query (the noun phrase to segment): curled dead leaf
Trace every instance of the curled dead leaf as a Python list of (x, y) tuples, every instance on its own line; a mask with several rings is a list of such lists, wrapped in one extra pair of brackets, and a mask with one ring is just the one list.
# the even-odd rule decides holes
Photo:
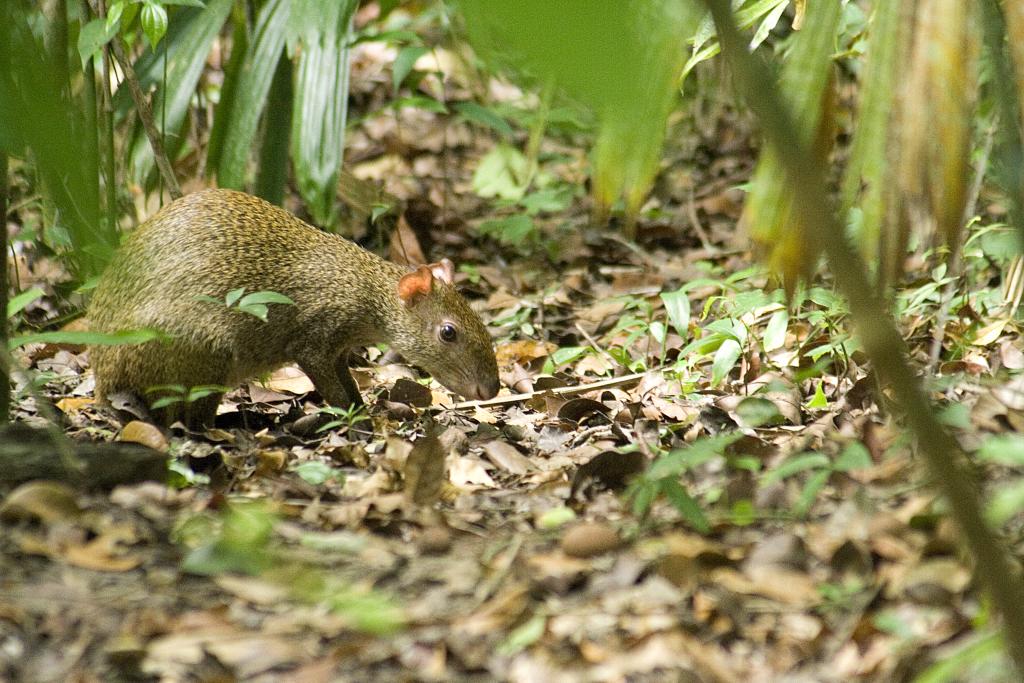
[(162, 452), (166, 452), (168, 448), (168, 442), (161, 430), (154, 425), (150, 423), (137, 420), (133, 420), (124, 426), (118, 438), (119, 441), (138, 443)]

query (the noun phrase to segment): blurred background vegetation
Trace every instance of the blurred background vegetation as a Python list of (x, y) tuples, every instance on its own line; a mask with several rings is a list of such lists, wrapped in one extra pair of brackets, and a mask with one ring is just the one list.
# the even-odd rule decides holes
[[(488, 131), (496, 142), (476, 163), (472, 190), (490, 203), (496, 218), (481, 227), (502, 244), (516, 249), (537, 243), (535, 213), (583, 206), (593, 222), (635, 239), (644, 223), (658, 217), (647, 203), (656, 185), (672, 181), (671, 168), (663, 152), (687, 126), (714, 130), (718, 113), (734, 111), (757, 147), (760, 124), (769, 139), (753, 170), (740, 225), (789, 292), (797, 293), (801, 280), (815, 276), (823, 253), (837, 237), (822, 230), (820, 216), (834, 218), (866, 267), (861, 288), (896, 304), (906, 264), (927, 252), (936, 266), (958, 274), (970, 239), (987, 237), (987, 256), (993, 256), (1004, 274), (993, 304), (1014, 312), (1024, 290), (1017, 256), (1024, 207), (1024, 4), (984, 0), (978, 4), (954, 0), (807, 2), (805, 0), (740, 0), (731, 4), (745, 49), (753, 53), (764, 77), (761, 94), (747, 88), (747, 105), (733, 96), (733, 82), (754, 72), (727, 70), (721, 58), (720, 25), (701, 1), (621, 0), (609, 2), (320, 2), (316, 0), (8, 0), (0, 6), (0, 210), (20, 230), (18, 237), (53, 255), (67, 270), (60, 292), (71, 310), (106, 262), (148, 196), (163, 201), (206, 184), (245, 189), (277, 203), (297, 195), (304, 215), (329, 230), (356, 231), (354, 220), (370, 220), (396, 209), (386, 196), (345, 174), (343, 163), (347, 127), (379, 113), (414, 108), (443, 118), (462, 118)], [(379, 43), (394, 52), (389, 101), (360, 102), (356, 111), (350, 96), (350, 50), (360, 43)], [(552, 180), (541, 143), (546, 138), (589, 150), (588, 163), (575, 187)], [(772, 138), (773, 122), (745, 110), (777, 96), (786, 114), (784, 136)], [(449, 99), (444, 65), (469, 75), (474, 97)], [(796, 180), (811, 169), (832, 188), (827, 196), (808, 198)], [(493, 77), (522, 90), (512, 105), (489, 90)], [(999, 219), (971, 234), (981, 198)], [(789, 156), (796, 152), (805, 166), (802, 175)]]

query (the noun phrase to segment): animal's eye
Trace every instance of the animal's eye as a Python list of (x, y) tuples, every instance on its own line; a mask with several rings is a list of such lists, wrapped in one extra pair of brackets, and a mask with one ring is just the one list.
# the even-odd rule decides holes
[(451, 323), (443, 323), (439, 330), (439, 336), (442, 341), (447, 342), (454, 342), (457, 337), (457, 328)]

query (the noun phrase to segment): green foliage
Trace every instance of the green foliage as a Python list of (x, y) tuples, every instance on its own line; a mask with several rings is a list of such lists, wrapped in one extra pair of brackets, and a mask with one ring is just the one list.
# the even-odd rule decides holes
[(45, 292), (41, 288), (33, 287), (33, 288), (23, 291), (8, 300), (6, 311), (6, 315), (8, 319), (12, 319), (27, 306), (37, 300), (44, 296)]
[(215, 394), (222, 394), (230, 391), (232, 387), (217, 385), (201, 385), (190, 387), (174, 384), (167, 384), (147, 388), (147, 393), (163, 395), (151, 402), (150, 407), (155, 410), (178, 404), (189, 405), (199, 400)]
[(296, 463), (289, 467), (289, 470), (295, 473), (304, 481), (313, 486), (319, 486), (324, 484), (329, 481), (334, 481), (340, 485), (345, 483), (345, 475), (338, 469), (318, 460), (307, 460), (300, 463)]
[(666, 119), (675, 97), (675, 83), (683, 63), (678, 41), (695, 30), (699, 16), (696, 3), (658, 2), (631, 0), (614, 3), (553, 3), (542, 0), (498, 4), (476, 0), (457, 1), (470, 39), (478, 51), (493, 64), (510, 67), (546, 89), (553, 85), (590, 109), (600, 121), (594, 151), (593, 189), (598, 214), (605, 217), (619, 198), (625, 201), (627, 223), (633, 222), (656, 173)]
[[(141, 84), (147, 91), (151, 90), (153, 110), (160, 113), (159, 123), (165, 133), (165, 147), (172, 161), (182, 149), (186, 136), (176, 134), (184, 128), (187, 113), (208, 56), (213, 44), (232, 9), (232, 0), (207, 0), (205, 7), (184, 7), (170, 15), (167, 33), (156, 49), (146, 49), (134, 65)], [(135, 182), (145, 185), (152, 176), (154, 168), (153, 153), (141, 125), (136, 123), (127, 149), (130, 159), (130, 171)], [(126, 89), (119, 89), (114, 99), (119, 118), (128, 118), (134, 105)], [(222, 109), (227, 109), (231, 101), (223, 97), (232, 83), (225, 83), (215, 124), (220, 121)], [(211, 139), (210, 150), (216, 149)], [(213, 136), (218, 132), (215, 126)]]
[(79, 115), (83, 105), (71, 96), (62, 79), (64, 55), (51, 53), (31, 30), (35, 11), (30, 3), (13, 0), (0, 4), (0, 151), (14, 158), (31, 157), (42, 181), (40, 188), (55, 209), (53, 229), (45, 232), (51, 246), (63, 257), (78, 277), (85, 278), (99, 272), (117, 245), (117, 237), (101, 217), (98, 186), (98, 170), (94, 131), (89, 129), (90, 119)]
[(239, 573), (258, 575), (270, 566), (272, 560), (268, 547), (277, 518), (263, 503), (235, 503), (227, 507), (218, 520), (205, 517), (194, 518), (177, 532), (179, 539), (194, 538), (203, 542), (188, 553), (182, 563), (182, 569), (188, 573), (211, 576), (226, 573)]
[(185, 572), (208, 576), (232, 573), (253, 575), (287, 590), (290, 598), (319, 605), (345, 618), (353, 628), (364, 632), (381, 635), (393, 633), (404, 625), (405, 617), (391, 599), (375, 591), (352, 586), (318, 567), (299, 562), (290, 552), (275, 542), (274, 529), (280, 519), (264, 502), (231, 502), (217, 515), (206, 514), (193, 516), (180, 523), (174, 531), (174, 540), (190, 548), (181, 564)]
[(171, 338), (165, 333), (150, 329), (120, 331), (115, 333), (104, 333), (85, 331), (63, 331), (41, 332), (22, 335), (14, 337), (8, 340), (8, 349), (12, 350), (26, 344), (41, 343), (81, 345), (107, 345), (140, 344), (152, 341), (166, 341)]
[(995, 631), (970, 638), (930, 666), (913, 679), (913, 683), (955, 683), (959, 681), (980, 680), (1004, 680), (1010, 666), (1005, 657), (1005, 645), (1002, 632)]
[(1024, 436), (1017, 434), (1000, 434), (987, 436), (976, 453), (977, 459), (981, 462), (1012, 469), (1013, 476), (1000, 478), (989, 495), (986, 510), (986, 515), (990, 523), (997, 527), (1004, 525), (1013, 518), (1024, 512)]
[(701, 506), (680, 482), (680, 478), (686, 473), (716, 458), (723, 457), (727, 449), (743, 436), (737, 432), (697, 440), (691, 445), (659, 455), (647, 471), (633, 480), (626, 493), (631, 498), (634, 514), (645, 517), (658, 496), (664, 496), (692, 527), (702, 533), (709, 533), (711, 526)]
[(335, 419), (331, 420), (319, 428), (317, 432), (324, 432), (341, 427), (348, 429), (352, 429), (359, 422), (368, 418), (365, 405), (352, 405), (346, 407), (326, 406), (320, 409), (321, 413), (333, 416)]
[[(831, 125), (827, 112), (830, 95), (832, 68), (830, 58), (841, 12), (840, 2), (808, 3), (806, 24), (794, 42), (793, 51), (783, 70), (780, 84), (804, 147), (822, 159), (826, 158), (832, 139), (827, 134)], [(744, 208), (743, 220), (748, 226), (753, 240), (765, 253), (770, 267), (782, 276), (791, 292), (800, 276), (807, 276), (816, 265), (822, 246), (818, 233), (818, 226), (802, 225), (793, 212), (791, 191), (780, 158), (770, 147), (760, 158), (752, 182), (752, 188)]]
[(228, 291), (223, 301), (207, 296), (197, 296), (196, 300), (217, 304), (222, 304), (228, 308), (234, 307), (243, 312), (258, 318), (266, 323), (269, 310), (267, 305), (272, 303), (290, 305), (294, 305), (295, 301), (282, 294), (267, 290), (263, 290), (244, 295), (245, 287)]
[(835, 473), (845, 473), (871, 466), (871, 460), (866, 448), (859, 442), (851, 442), (834, 461), (824, 454), (811, 452), (797, 454), (789, 458), (780, 465), (762, 475), (761, 484), (766, 485), (804, 474), (808, 477), (801, 490), (793, 513), (799, 517), (805, 517), (812, 507), (818, 493)]

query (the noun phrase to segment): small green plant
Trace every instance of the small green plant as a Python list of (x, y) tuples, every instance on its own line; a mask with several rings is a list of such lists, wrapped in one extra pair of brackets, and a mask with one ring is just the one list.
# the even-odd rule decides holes
[(345, 480), (345, 475), (340, 469), (318, 460), (309, 460), (298, 463), (293, 463), (288, 469), (296, 474), (307, 483), (313, 486), (319, 486), (329, 481), (333, 481), (343, 486)]
[(177, 404), (188, 405), (214, 394), (221, 394), (231, 390), (231, 387), (216, 385), (201, 385), (190, 387), (174, 384), (158, 385), (147, 389), (147, 393), (154, 394), (164, 394), (150, 403), (150, 408), (154, 410)]
[(278, 522), (278, 516), (265, 502), (231, 502), (218, 514), (204, 513), (188, 517), (178, 524), (173, 533), (173, 540), (189, 549), (182, 563), (183, 571), (206, 576), (237, 573), (259, 576), (262, 580), (285, 589), (290, 598), (309, 604), (317, 604), (343, 617), (355, 628), (368, 633), (387, 634), (400, 629), (405, 621), (404, 613), (392, 599), (376, 590), (355, 586), (320, 567), (308, 564), (275, 540), (274, 530)]
[(632, 481), (627, 490), (627, 495), (632, 501), (633, 513), (641, 517), (646, 516), (658, 496), (664, 496), (695, 529), (702, 533), (709, 533), (711, 526), (699, 502), (686, 489), (680, 481), (684, 473), (717, 458), (724, 457), (726, 449), (742, 437), (741, 433), (729, 433), (699, 440), (689, 446), (661, 454), (647, 471)]
[(368, 418), (366, 411), (365, 405), (351, 405), (347, 407), (327, 406), (320, 409), (320, 413), (329, 415), (335, 418), (322, 426), (317, 430), (318, 433), (327, 431), (341, 427), (348, 429), (352, 429), (358, 423)]
[(277, 518), (264, 503), (231, 503), (219, 517), (204, 515), (191, 517), (175, 530), (176, 541), (189, 545), (196, 544), (183, 560), (183, 569), (189, 573), (207, 575), (235, 572), (258, 575), (272, 564), (268, 548)]
[(805, 517), (810, 510), (818, 493), (835, 473), (846, 473), (872, 465), (870, 455), (865, 446), (859, 442), (850, 442), (835, 461), (821, 453), (810, 452), (800, 453), (789, 458), (775, 469), (765, 472), (761, 478), (761, 484), (765, 485), (784, 480), (802, 473), (810, 473), (809, 477), (804, 484), (793, 512), (799, 517)]
[(266, 290), (245, 294), (245, 288), (243, 287), (228, 292), (222, 301), (210, 296), (197, 296), (197, 300), (223, 305), (228, 308), (234, 307), (243, 312), (258, 318), (266, 323), (269, 310), (267, 305), (272, 303), (294, 305), (294, 301), (285, 295), (272, 291)]

